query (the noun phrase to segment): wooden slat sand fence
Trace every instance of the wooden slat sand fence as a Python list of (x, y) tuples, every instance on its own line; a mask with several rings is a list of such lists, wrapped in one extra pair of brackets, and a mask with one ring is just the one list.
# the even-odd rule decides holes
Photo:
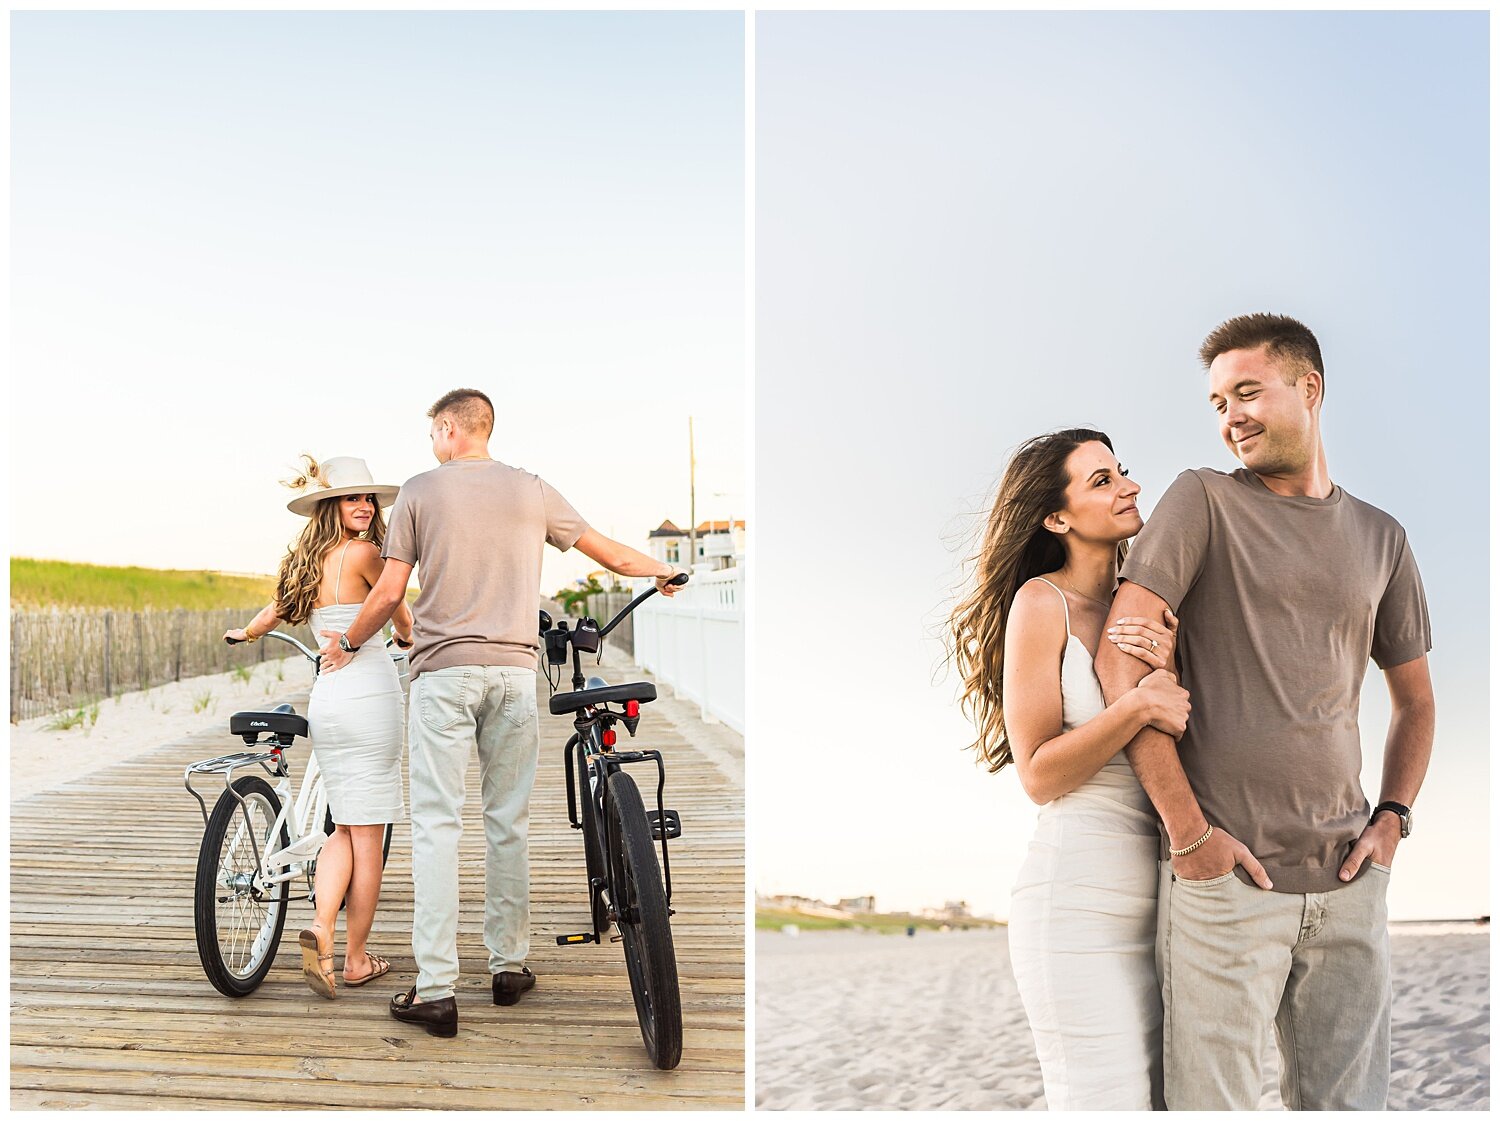
[[(108, 697), (202, 675), (220, 673), (287, 654), (290, 648), (265, 642), (231, 647), (221, 640), (226, 630), (246, 624), (263, 603), (240, 608), (199, 611), (48, 610), (11, 612), (11, 722), (95, 703)], [(281, 627), (306, 644), (315, 644), (309, 626)]]
[[(513, 1008), (492, 1005), (482, 940), (483, 848), (476, 769), (471, 769), (462, 848), (460, 1035), (447, 1041), (391, 1019), (386, 1001), (415, 980), (409, 940), (412, 908), (408, 827), (398, 826), (370, 945), (394, 962), (390, 977), (327, 1002), (313, 995), (301, 981), (295, 933), (312, 915), (295, 891), (277, 963), (261, 990), (238, 1001), (219, 995), (201, 973), (193, 936), (192, 884), (203, 819), (180, 781), (185, 764), (235, 749), (228, 735), (197, 734), (13, 805), (11, 891), (11, 1102), (13, 1109), (388, 1108), (741, 1109), (744, 1101), (744, 794), (691, 741), (691, 724), (646, 709), (640, 739), (661, 748), (668, 761), (668, 804), (682, 812), (685, 835), (673, 845), (675, 936), (685, 1022), (682, 1064), (672, 1073), (651, 1068), (641, 1044), (620, 945), (559, 948), (554, 935), (586, 929), (581, 842), (567, 824), (562, 750), (571, 722), (548, 716), (542, 703), (543, 745), (531, 815), (533, 992)], [(304, 711), (305, 695), (283, 697)]]

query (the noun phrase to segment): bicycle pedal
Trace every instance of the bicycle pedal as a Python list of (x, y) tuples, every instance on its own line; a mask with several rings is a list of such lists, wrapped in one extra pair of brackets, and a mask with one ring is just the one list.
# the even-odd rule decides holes
[(556, 943), (560, 946), (599, 942), (598, 934), (590, 932), (557, 936)]
[(666, 839), (674, 839), (680, 837), (682, 833), (682, 826), (678, 811), (668, 809), (660, 813), (656, 810), (647, 810), (647, 816), (652, 828), (652, 836), (654, 840), (662, 840), (664, 832)]

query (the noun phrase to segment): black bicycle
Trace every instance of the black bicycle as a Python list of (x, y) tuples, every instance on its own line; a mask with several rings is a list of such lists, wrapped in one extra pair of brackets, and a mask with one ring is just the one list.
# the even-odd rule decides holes
[[(540, 630), (545, 646), (549, 686), (557, 686), (550, 669), (566, 665), (571, 647), (573, 692), (553, 693), (548, 706), (553, 715), (573, 714), (575, 731), (563, 749), (570, 825), (583, 832), (592, 931), (558, 936), (558, 945), (599, 943), (612, 924), (618, 931), (612, 940), (621, 942), (646, 1051), (657, 1068), (674, 1069), (681, 1059), (682, 1027), (680, 992), (670, 924), (672, 887), (667, 842), (682, 835), (680, 815), (664, 807), (665, 766), (659, 750), (616, 750), (616, 725), (620, 723), (633, 738), (640, 719), (640, 706), (657, 698), (655, 686), (647, 681), (610, 686), (598, 676), (585, 679), (580, 666), (581, 653), (598, 653), (608, 632), (657, 590), (653, 587), (635, 598), (602, 629), (592, 618), (582, 618), (572, 628), (541, 611)], [(656, 765), (655, 809), (646, 809), (637, 785), (625, 767), (649, 762)], [(679, 586), (688, 582), (683, 572), (669, 582)]]

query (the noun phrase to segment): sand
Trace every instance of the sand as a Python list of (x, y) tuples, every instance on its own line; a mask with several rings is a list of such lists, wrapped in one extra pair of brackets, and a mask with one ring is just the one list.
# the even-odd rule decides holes
[[(756, 936), (755, 1105), (761, 1109), (1045, 1109), (1040, 1070), (1010, 968), (1004, 929), (945, 933), (919, 931), (916, 938), (845, 931), (805, 932), (796, 937), (760, 930)], [(1392, 928), (1394, 993), (1391, 1109), (1488, 1109), (1489, 936), (1473, 927), (1402, 927)], [(1273, 1070), (1261, 1108), (1281, 1108)]]
[[(52, 717), (37, 717), (11, 726), (10, 799), (19, 801), (193, 733), (219, 729), (225, 731), (224, 754), (243, 747), (227, 733), (228, 719), (234, 712), (270, 708), (283, 701), (295, 702), (299, 712), (305, 712), (305, 698), (314, 678), (310, 664), (301, 655), (255, 664), (248, 680), (231, 673), (198, 677), (140, 692), (127, 693), (99, 702), (97, 719), (66, 730), (48, 730)], [(693, 741), (737, 789), (744, 784), (744, 738), (723, 724), (704, 724), (697, 706), (676, 696), (672, 687), (662, 685), (657, 710)], [(607, 646), (601, 670), (616, 680), (635, 671), (630, 656)], [(601, 672), (598, 665), (589, 665), (589, 672)]]
[(97, 721), (65, 730), (48, 730), (51, 717), (32, 718), (11, 727), (10, 798), (13, 803), (190, 734), (218, 728), (225, 731), (224, 754), (243, 746), (228, 734), (228, 719), (234, 712), (270, 708), (282, 701), (302, 699), (314, 679), (310, 664), (299, 655), (255, 664), (248, 679), (241, 679), (232, 672), (193, 678), (144, 691), (122, 694), (99, 702)]

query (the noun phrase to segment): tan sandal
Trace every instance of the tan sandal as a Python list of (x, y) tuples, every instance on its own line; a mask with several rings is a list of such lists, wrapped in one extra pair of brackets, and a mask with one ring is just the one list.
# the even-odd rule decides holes
[(347, 987), (359, 987), (387, 974), (390, 970), (390, 962), (375, 953), (366, 951), (366, 955), (372, 963), (372, 971), (356, 980), (352, 980), (345, 976), (344, 983)]
[[(331, 949), (328, 953), (320, 953), (316, 933), (309, 927), (299, 933), (299, 946), (301, 950), (303, 976), (310, 989), (319, 995), (331, 1000), (336, 997), (336, 979), (332, 964), (334, 954)], [(325, 969), (321, 964), (326, 961), (330, 965)]]

